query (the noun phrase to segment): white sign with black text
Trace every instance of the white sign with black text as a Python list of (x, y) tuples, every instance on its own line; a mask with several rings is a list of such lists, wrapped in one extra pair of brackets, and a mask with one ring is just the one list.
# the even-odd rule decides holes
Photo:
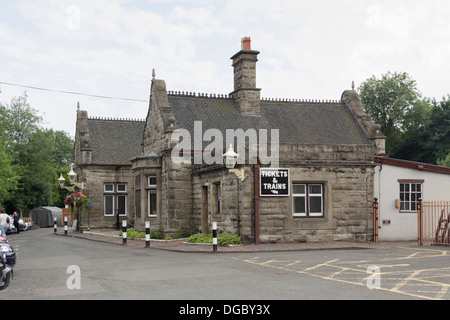
[(290, 173), (289, 169), (260, 168), (260, 196), (290, 196), (290, 191), (289, 187), (290, 183)]

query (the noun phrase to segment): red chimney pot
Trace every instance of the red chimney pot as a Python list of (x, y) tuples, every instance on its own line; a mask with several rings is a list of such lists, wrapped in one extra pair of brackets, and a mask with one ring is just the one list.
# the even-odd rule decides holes
[(251, 50), (251, 38), (249, 37), (246, 37), (242, 38), (242, 44), (241, 42), (242, 48), (240, 49), (245, 50)]

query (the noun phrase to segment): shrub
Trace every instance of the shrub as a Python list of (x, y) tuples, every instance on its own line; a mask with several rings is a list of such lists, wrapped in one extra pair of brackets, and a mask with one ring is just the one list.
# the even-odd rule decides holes
[(191, 235), (187, 240), (188, 243), (212, 243), (212, 234), (205, 234), (199, 233), (197, 234)]
[[(127, 238), (134, 239), (141, 239), (145, 238), (145, 233), (139, 232), (137, 231), (133, 228), (127, 228)], [(122, 236), (122, 231), (120, 231), (119, 235)]]
[(196, 234), (198, 230), (198, 228), (194, 226), (190, 226), (188, 227), (184, 227), (179, 230), (175, 232), (173, 236), (175, 239), (186, 238), (190, 237), (192, 235)]
[(218, 244), (221, 246), (240, 245), (242, 245), (242, 241), (240, 237), (236, 234), (232, 233), (223, 233), (218, 235)]
[[(146, 234), (143, 232), (136, 231), (134, 228), (127, 228), (127, 238), (132, 239), (145, 239)], [(163, 234), (159, 231), (153, 231), (151, 232), (150, 233), (150, 238), (153, 239), (163, 239)], [(120, 231), (118, 236), (122, 236), (122, 231)]]
[[(242, 245), (242, 241), (240, 237), (236, 234), (232, 233), (222, 233), (217, 236), (218, 244), (218, 245), (223, 246), (238, 245)], [(190, 236), (187, 240), (188, 243), (211, 243), (212, 245), (213, 239), (213, 238), (212, 234), (206, 234), (198, 233), (200, 234), (195, 234)]]
[(150, 234), (150, 238), (153, 239), (159, 239), (159, 240), (163, 239), (163, 235), (161, 231), (151, 231)]

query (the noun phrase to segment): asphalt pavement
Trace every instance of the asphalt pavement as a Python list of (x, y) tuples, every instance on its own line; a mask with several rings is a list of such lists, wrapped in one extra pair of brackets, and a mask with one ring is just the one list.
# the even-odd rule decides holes
[[(377, 243), (371, 242), (326, 242), (304, 243), (286, 243), (254, 244), (224, 247), (225, 246), (218, 246), (215, 252), (212, 244), (197, 244), (187, 243), (186, 239), (168, 240), (159, 240), (151, 239), (149, 245), (154, 249), (166, 250), (179, 252), (206, 253), (210, 252), (221, 253), (237, 253), (260, 252), (274, 252), (295, 251), (318, 250), (340, 250), (363, 249), (369, 249), (391, 247), (398, 245), (398, 242), (381, 242)], [(62, 230), (57, 230), (56, 235), (80, 238), (88, 240), (106, 242), (119, 245), (123, 245), (135, 247), (147, 247), (146, 239), (133, 239), (127, 238), (125, 244), (122, 237), (118, 235), (120, 231), (110, 230), (96, 230), (80, 232), (68, 230), (67, 234)], [(407, 242), (410, 244), (415, 244), (418, 242)]]
[[(145, 240), (128, 239), (125, 245), (117, 230), (94, 230), (82, 233), (69, 231), (65, 236), (63, 228), (58, 228), (56, 235), (48, 228), (11, 235), (9, 239), (19, 257), (15, 270), (14, 280), (8, 289), (1, 293), (2, 299), (31, 299), (35, 300), (54, 299), (86, 299), (205, 300), (262, 300), (361, 299), (365, 300), (418, 299), (449, 300), (449, 247), (419, 246), (416, 241), (406, 242), (356, 243), (339, 242), (327, 243), (287, 243), (218, 247), (217, 253), (213, 253), (213, 245), (187, 244), (185, 239), (168, 241), (152, 240), (147, 250)], [(185, 252), (185, 254), (171, 254), (176, 252)]]

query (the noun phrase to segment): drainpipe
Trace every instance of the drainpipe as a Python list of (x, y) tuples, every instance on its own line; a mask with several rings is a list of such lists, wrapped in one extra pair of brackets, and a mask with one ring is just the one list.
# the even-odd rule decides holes
[(236, 218), (237, 230), (239, 236), (241, 235), (240, 228), (240, 180), (239, 178), (235, 179), (237, 180), (237, 214)]
[(258, 158), (257, 162), (254, 166), (254, 234), (255, 244), (259, 246), (259, 173), (260, 163)]

